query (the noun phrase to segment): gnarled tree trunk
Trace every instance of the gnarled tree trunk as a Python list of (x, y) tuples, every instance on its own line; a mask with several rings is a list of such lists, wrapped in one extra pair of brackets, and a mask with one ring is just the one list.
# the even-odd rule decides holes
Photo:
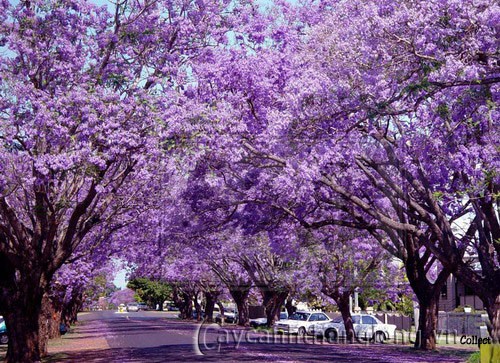
[(30, 363), (40, 361), (45, 349), (43, 342), (40, 338), (40, 324), (42, 300), (44, 293), (44, 289), (40, 286), (41, 282), (40, 274), (33, 271), (27, 276), (23, 276), (19, 272), (16, 287), (12, 289), (8, 300), (3, 306), (3, 312), (7, 328), (7, 333), (9, 341), (6, 358), (6, 363)]
[(346, 341), (350, 343), (354, 342), (357, 338), (355, 332), (351, 313), (350, 309), (349, 300), (350, 292), (346, 292), (338, 295), (336, 301), (342, 316), (344, 324), (346, 337), (345, 335)]
[(213, 322), (213, 315), (215, 304), (221, 292), (221, 291), (216, 290), (218, 291), (206, 291), (205, 294), (205, 298), (206, 302), (205, 307), (205, 320), (208, 322)]
[(326, 295), (334, 299), (337, 304), (343, 320), (345, 331), (345, 336), (339, 336), (338, 338), (343, 340), (344, 338), (348, 343), (353, 343), (357, 338), (354, 329), (352, 317), (350, 308), (349, 299), (352, 292), (351, 290), (340, 292), (338, 288), (333, 289), (323, 289), (322, 292)]
[(408, 253), (405, 263), (405, 268), (409, 282), (417, 298), (419, 305), (419, 320), (417, 334), (414, 346), (416, 349), (429, 350), (436, 350), (436, 338), (437, 320), (439, 305), (439, 299), (442, 288), (450, 275), (449, 270), (443, 269), (438, 275), (434, 283), (430, 283), (425, 266), (425, 261), (419, 255), (415, 249), (413, 254)]
[(238, 325), (243, 326), (249, 326), (249, 316), (248, 299), (251, 287), (249, 286), (240, 286), (242, 287), (233, 288), (229, 290), (232, 297), (236, 304), (238, 312)]
[(436, 349), (436, 336), (437, 322), (439, 298), (440, 288), (439, 291), (420, 291), (416, 294), (419, 302), (419, 320), (417, 333), (415, 342), (414, 344), (415, 348), (419, 348), (425, 350), (432, 350)]
[(277, 319), (279, 315), (282, 306), (283, 306), (288, 295), (288, 291), (283, 291), (268, 289), (263, 289), (264, 291), (261, 290), (263, 298), (263, 302), (265, 309), (267, 321), (267, 326), (272, 327), (274, 323)]
[(485, 305), (485, 308), (488, 314), (490, 322), (488, 325), (488, 331), (492, 340), (492, 342), (496, 344), (500, 344), (500, 295), (495, 295), (497, 296), (491, 295), (493, 296), (487, 297), (482, 299)]

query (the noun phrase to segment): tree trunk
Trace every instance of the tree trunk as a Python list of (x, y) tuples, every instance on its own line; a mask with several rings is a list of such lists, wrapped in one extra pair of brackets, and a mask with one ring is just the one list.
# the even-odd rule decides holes
[(39, 325), (40, 327), (39, 335), (40, 343), (40, 355), (44, 358), (47, 354), (47, 346), (49, 339), (57, 338), (61, 336), (59, 326), (61, 323), (61, 305), (51, 299), (48, 293), (43, 294)]
[(243, 326), (249, 326), (249, 316), (248, 299), (250, 291), (250, 287), (240, 287), (236, 289), (230, 289), (230, 293), (232, 297), (236, 304), (238, 312), (238, 325)]
[(181, 313), (181, 318), (184, 319), (191, 319), (193, 314), (192, 301), (192, 300), (189, 294), (183, 292), (182, 295), (182, 303), (180, 307)]
[(205, 294), (206, 303), (205, 308), (205, 320), (208, 322), (213, 322), (213, 315), (215, 304), (220, 294), (220, 291), (206, 291)]
[(407, 255), (404, 263), (407, 277), (411, 287), (417, 297), (420, 311), (419, 316), (419, 324), (414, 345), (415, 349), (430, 350), (436, 350), (436, 336), (437, 320), (439, 305), (439, 299), (442, 288), (452, 272), (444, 267), (438, 274), (435, 280), (431, 283), (427, 275), (430, 261), (430, 254), (426, 257), (420, 255), (419, 248), (421, 245), (416, 239), (409, 236), (405, 240)]
[(272, 327), (274, 323), (277, 319), (280, 311), (288, 295), (288, 291), (280, 291), (270, 290), (266, 289), (266, 290), (262, 292), (263, 296), (263, 302), (265, 309), (267, 321), (267, 326)]
[(292, 303), (292, 299), (290, 298), (288, 299), (287, 300), (285, 306), (289, 317), (291, 315), (296, 312), (296, 307), (294, 307)]
[(67, 303), (63, 306), (61, 314), (61, 322), (65, 324), (67, 327), (73, 324), (77, 321), (77, 314), (81, 309), (83, 305), (83, 293), (78, 293)]
[(41, 357), (45, 357), (48, 353), (47, 349), (48, 341), (51, 337), (51, 332), (53, 323), (52, 320), (53, 309), (48, 292), (43, 295), (39, 323), (39, 335), (40, 353)]
[(488, 298), (483, 299), (485, 306), (486, 311), (487, 311), (490, 322), (488, 325), (488, 331), (493, 343), (498, 344), (500, 343), (500, 295), (495, 295), (497, 296), (492, 296)]
[(201, 321), (202, 319), (202, 309), (200, 303), (199, 303), (197, 298), (197, 294), (194, 294), (193, 297), (193, 302), (195, 307), (196, 315), (197, 315), (196, 318), (197, 321)]
[(183, 291), (178, 287), (174, 285), (173, 292), (173, 299), (175, 303), (175, 305), (179, 308), (180, 312), (180, 318), (183, 319), (190, 319), (192, 316), (192, 304), (191, 300), (190, 295)]
[(352, 343), (355, 341), (356, 337), (354, 329), (353, 322), (350, 309), (349, 300), (350, 292), (344, 292), (344, 293), (332, 296), (335, 300), (338, 306), (341, 313), (345, 329), (345, 338), (347, 342)]
[(12, 307), (5, 312), (5, 320), (7, 327), (7, 332), (9, 340), (6, 359), (6, 363), (29, 363), (41, 361), (42, 352), (39, 333), (40, 329), (40, 315), (41, 311), (42, 295), (37, 296), (32, 296), (28, 299), (21, 298), (20, 301), (13, 301)]
[(210, 323), (214, 321), (214, 310), (216, 298), (210, 293), (206, 291), (205, 296), (206, 301), (205, 308), (205, 320)]
[(439, 299), (440, 287), (437, 291), (418, 291), (417, 296), (419, 304), (419, 322), (416, 339), (414, 345), (415, 348), (425, 350), (436, 350), (436, 334)]

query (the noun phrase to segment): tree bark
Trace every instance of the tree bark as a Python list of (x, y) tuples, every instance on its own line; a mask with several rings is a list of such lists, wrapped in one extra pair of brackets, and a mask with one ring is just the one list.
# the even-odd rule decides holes
[(220, 294), (220, 291), (206, 291), (205, 294), (206, 303), (205, 308), (205, 320), (208, 322), (213, 322), (213, 315), (215, 304)]
[[(338, 306), (341, 313), (345, 329), (345, 338), (347, 342), (352, 343), (357, 339), (354, 329), (352, 317), (350, 309), (349, 300), (350, 292), (351, 291), (347, 292), (336, 294), (332, 296), (335, 300)], [(338, 338), (344, 338), (343, 336)]]
[(283, 306), (288, 295), (288, 291), (279, 291), (266, 289), (262, 292), (263, 298), (263, 302), (265, 309), (267, 321), (267, 326), (272, 327), (274, 323), (278, 318), (281, 307)]
[(180, 319), (192, 319), (192, 301), (190, 295), (182, 290), (179, 286), (174, 286), (173, 291), (173, 298), (175, 305), (179, 308), (180, 312)]
[(493, 343), (498, 344), (500, 343), (500, 295), (495, 295), (497, 296), (492, 295), (491, 297), (487, 298), (482, 298), (485, 304), (485, 308), (488, 314), (490, 322), (488, 325), (488, 331)]
[(285, 305), (288, 315), (289, 316), (296, 312), (296, 307), (294, 307), (292, 303), (292, 299), (290, 298), (288, 298)]
[(81, 309), (83, 305), (83, 293), (80, 292), (73, 296), (71, 300), (62, 307), (61, 318), (61, 322), (64, 323), (67, 327), (75, 323), (78, 319), (78, 313)]
[(238, 312), (238, 325), (243, 326), (249, 326), (249, 316), (248, 299), (250, 291), (250, 287), (245, 286), (234, 289), (230, 289), (230, 293), (232, 297), (236, 304)]
[(414, 345), (415, 348), (426, 350), (436, 350), (436, 336), (437, 322), (439, 299), (440, 287), (438, 291), (420, 291), (416, 294), (419, 302), (419, 324), (416, 339)]
[[(54, 326), (57, 325), (60, 320), (60, 314), (58, 319), (57, 313), (54, 308), (53, 304), (48, 293), (44, 293), (42, 300), (41, 309), (39, 321), (39, 331), (40, 349), (40, 353), (41, 357), (45, 357), (48, 353), (47, 349), (48, 341), (49, 339), (54, 338), (60, 336), (58, 328), (56, 333), (54, 330)], [(57, 318), (57, 322), (53, 321)]]
[(44, 347), (41, 343), (40, 335), (40, 324), (42, 297), (43, 293), (33, 293), (30, 288), (24, 287), (20, 293), (15, 295), (9, 305), (8, 310), (4, 311), (9, 341), (6, 358), (6, 363), (30, 363), (40, 361)]

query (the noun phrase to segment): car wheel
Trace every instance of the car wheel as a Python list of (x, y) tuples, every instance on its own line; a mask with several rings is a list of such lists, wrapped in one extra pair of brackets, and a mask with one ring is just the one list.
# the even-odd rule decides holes
[(305, 337), (306, 333), (306, 331), (304, 327), (300, 327), (298, 330), (298, 336), (303, 337)]
[(384, 333), (379, 331), (375, 333), (374, 340), (377, 343), (384, 343), (385, 339), (385, 335)]
[(325, 331), (325, 335), (324, 335), (327, 341), (330, 343), (337, 341), (338, 338), (337, 333), (334, 329), (329, 329)]
[(8, 336), (6, 335), (0, 335), (0, 344), (8, 344)]

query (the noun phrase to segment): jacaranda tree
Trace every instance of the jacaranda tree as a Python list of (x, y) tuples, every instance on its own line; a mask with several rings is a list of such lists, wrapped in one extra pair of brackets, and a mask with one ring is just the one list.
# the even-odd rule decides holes
[(179, 101), (175, 94), (189, 79), (188, 63), (209, 48), (224, 40), (228, 4), (223, 1), (207, 4), (179, 1), (122, 1), (117, 3), (113, 13), (84, 1), (69, 1), (34, 0), (0, 4), (0, 43), (2, 50), (0, 61), (0, 167), (2, 174), (0, 187), (0, 313), (5, 316), (9, 335), (7, 362), (32, 362), (40, 360), (39, 333), (39, 317), (42, 298), (55, 273), (79, 245), (91, 242), (88, 237), (98, 230), (109, 235), (139, 215), (145, 188), (154, 182), (153, 175), (161, 169), (158, 150), (164, 146), (162, 136), (165, 129), (175, 124), (175, 112), (166, 112)]

